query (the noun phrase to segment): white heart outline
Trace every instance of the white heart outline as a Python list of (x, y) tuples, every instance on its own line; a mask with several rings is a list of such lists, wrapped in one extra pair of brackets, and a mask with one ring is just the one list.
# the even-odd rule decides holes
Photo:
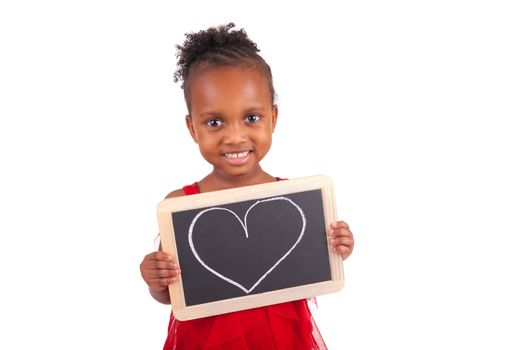
[[(288, 198), (280, 196), (257, 201), (247, 210), (244, 219), (244, 224), (239, 218), (236, 213), (226, 208), (218, 207), (214, 207), (203, 210), (196, 215), (189, 228), (188, 235), (188, 241), (191, 249), (195, 257), (201, 265), (218, 277), (231, 284), (239, 288), (248, 294), (270, 273), (292, 252), (303, 237), (306, 225), (306, 218), (302, 209), (294, 202)], [(250, 289), (246, 289), (243, 285), (221, 274), (207, 265), (200, 257), (195, 249), (193, 242), (193, 228), (200, 216), (209, 211), (216, 210), (221, 210), (229, 212), (237, 218), (245, 232), (246, 238), (249, 238), (246, 220), (251, 209), (260, 203), (266, 202), (276, 200), (286, 200), (296, 207), (301, 216), (303, 224), (300, 235), (292, 247), (268, 270), (260, 277)]]

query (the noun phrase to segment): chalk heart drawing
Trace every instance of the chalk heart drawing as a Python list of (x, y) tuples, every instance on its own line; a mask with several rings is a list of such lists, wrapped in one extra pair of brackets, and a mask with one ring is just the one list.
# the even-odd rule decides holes
[[(288, 198), (280, 196), (257, 201), (247, 210), (244, 217), (244, 221), (242, 221), (236, 213), (226, 208), (218, 207), (214, 207), (206, 209), (198, 213), (192, 221), (188, 233), (188, 240), (191, 250), (195, 257), (202, 266), (218, 277), (231, 284), (239, 288), (247, 294), (249, 294), (255, 288), (294, 250), (303, 237), (306, 225), (306, 219), (303, 210), (294, 202)], [(220, 273), (211, 267), (200, 257), (195, 248), (193, 240), (193, 230), (196, 223), (203, 214), (210, 211), (226, 211), (233, 215), (243, 227), (246, 239), (249, 239), (249, 232), (247, 224), (247, 218), (250, 211), (260, 203), (270, 202), (273, 201), (286, 201), (292, 204), (296, 208), (300, 215), (302, 220), (302, 227), (299, 235), (297, 239), (290, 249), (283, 254), (249, 289), (238, 282)]]

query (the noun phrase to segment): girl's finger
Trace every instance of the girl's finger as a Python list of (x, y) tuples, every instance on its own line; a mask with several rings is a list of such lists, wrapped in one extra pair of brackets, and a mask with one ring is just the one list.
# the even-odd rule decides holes
[(349, 230), (349, 228), (348, 224), (344, 221), (337, 221), (333, 223), (332, 222), (331, 227), (335, 229), (336, 228), (345, 228)]
[(156, 273), (156, 278), (161, 278), (159, 279), (166, 278), (175, 278), (179, 276), (180, 274), (180, 269), (174, 269), (172, 270), (157, 270)]
[(353, 237), (353, 235), (351, 231), (344, 229), (331, 229), (329, 232), (329, 236), (332, 237), (346, 236), (347, 237)]
[(148, 284), (150, 288), (150, 289), (154, 290), (159, 291), (165, 290), (169, 285), (175, 283), (177, 280), (177, 278), (162, 278), (164, 279), (159, 279), (154, 281), (154, 282)]
[(161, 280), (163, 285), (166, 286), (167, 286), (176, 282), (178, 278), (177, 277), (173, 277), (171, 278), (165, 278)]
[(148, 281), (151, 283), (147, 283), (151, 286), (164, 286), (164, 287), (170, 284), (175, 282), (179, 277), (181, 273), (178, 273), (174, 275), (170, 274), (166, 274), (165, 276), (157, 276), (153, 277)]
[(179, 268), (178, 264), (172, 261), (155, 261), (155, 263), (148, 269), (154, 270), (158, 270), (163, 269), (172, 270), (177, 269)]
[(352, 250), (350, 247), (343, 245), (338, 245), (336, 248), (336, 252), (340, 254), (345, 258), (349, 256), (351, 254)]
[(167, 253), (160, 251), (150, 254), (153, 260), (162, 261), (173, 261), (172, 257)]
[(330, 243), (333, 245), (343, 245), (348, 246), (353, 245), (354, 242), (352, 238), (344, 236), (340, 236), (340, 237), (330, 239)]

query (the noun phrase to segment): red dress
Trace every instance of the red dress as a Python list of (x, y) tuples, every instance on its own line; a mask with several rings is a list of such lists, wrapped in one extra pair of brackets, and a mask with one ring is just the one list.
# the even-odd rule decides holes
[[(305, 299), (295, 301), (197, 319), (185, 321), (176, 320), (171, 313), (167, 337), (163, 350), (169, 350), (260, 350), (319, 350), (327, 349), (316, 326)], [(195, 183), (183, 188), (185, 195), (189, 195), (199, 193), (199, 186)]]

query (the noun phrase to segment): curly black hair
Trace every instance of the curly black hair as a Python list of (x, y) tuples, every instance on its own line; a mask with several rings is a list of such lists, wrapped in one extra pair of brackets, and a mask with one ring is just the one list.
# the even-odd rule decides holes
[(209, 67), (243, 66), (254, 67), (264, 74), (267, 79), (271, 96), (272, 103), (274, 102), (275, 94), (272, 76), (271, 69), (265, 61), (258, 53), (260, 51), (255, 43), (249, 39), (244, 29), (234, 30), (235, 24), (230, 22), (230, 23), (216, 27), (211, 27), (206, 30), (202, 30), (196, 33), (185, 33), (186, 39), (183, 44), (176, 46), (178, 51), (176, 55), (178, 59), (177, 70), (174, 74), (174, 82), (182, 81), (182, 87), (189, 112), (191, 110), (189, 95), (192, 76), (204, 66)]

